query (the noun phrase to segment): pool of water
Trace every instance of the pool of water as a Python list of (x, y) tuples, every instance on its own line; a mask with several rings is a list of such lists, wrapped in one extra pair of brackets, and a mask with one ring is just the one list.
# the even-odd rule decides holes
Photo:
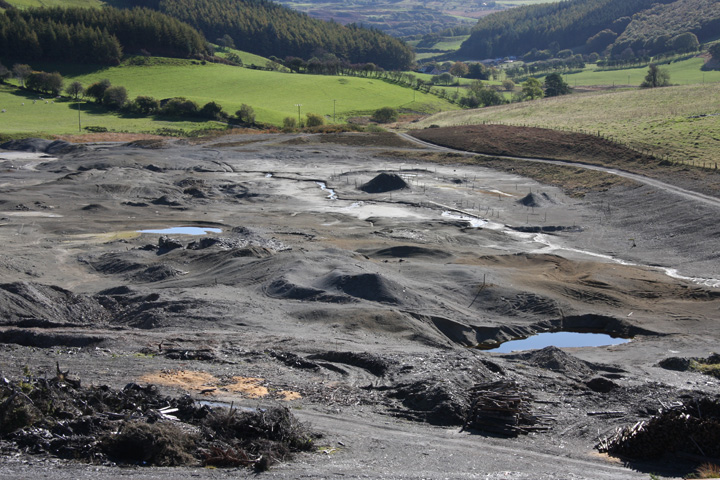
[(499, 347), (487, 350), (496, 353), (507, 353), (526, 350), (537, 349), (541, 349), (550, 346), (561, 347), (591, 347), (615, 345), (626, 343), (630, 341), (629, 339), (614, 337), (607, 334), (599, 333), (555, 332), (545, 332), (523, 339), (509, 341), (502, 343)]
[(168, 234), (191, 235), (205, 235), (209, 233), (220, 233), (223, 231), (219, 228), (201, 227), (171, 227), (163, 229), (158, 229), (138, 230), (139, 233)]

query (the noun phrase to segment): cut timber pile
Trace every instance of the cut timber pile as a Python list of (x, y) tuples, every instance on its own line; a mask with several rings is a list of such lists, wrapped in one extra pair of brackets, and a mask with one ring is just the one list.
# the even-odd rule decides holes
[(670, 453), (716, 458), (720, 457), (720, 399), (703, 398), (686, 402), (682, 405), (664, 410), (649, 419), (618, 430), (612, 438), (601, 441), (597, 448), (602, 452), (642, 459), (659, 458)]
[(547, 426), (541, 424), (547, 418), (532, 414), (530, 407), (532, 398), (529, 394), (521, 389), (517, 383), (513, 381), (502, 380), (494, 382), (488, 382), (477, 384), (471, 389), (472, 402), (467, 419), (463, 429), (471, 429), (504, 436), (515, 436), (539, 430), (547, 430)]

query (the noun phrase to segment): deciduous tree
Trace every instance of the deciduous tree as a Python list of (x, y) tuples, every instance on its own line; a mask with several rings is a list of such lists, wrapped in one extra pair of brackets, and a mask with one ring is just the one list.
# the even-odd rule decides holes
[(546, 76), (544, 84), (545, 90), (545, 96), (548, 97), (563, 95), (570, 93), (571, 90), (568, 84), (563, 80), (562, 76), (558, 73), (553, 73)]
[(640, 86), (642, 88), (652, 88), (666, 86), (670, 85), (670, 75), (667, 69), (658, 67), (656, 64), (649, 64), (648, 71), (643, 81)]
[(73, 81), (65, 90), (65, 93), (72, 97), (73, 99), (77, 100), (82, 93), (83, 95), (84, 89), (81, 83), (77, 81)]
[(536, 78), (530, 76), (522, 85), (522, 92), (524, 97), (531, 100), (543, 97), (543, 92), (542, 87), (540, 81)]
[(25, 85), (25, 81), (28, 77), (33, 71), (32, 66), (25, 64), (15, 64), (12, 69), (13, 75), (16, 78), (20, 81), (22, 87), (26, 86)]
[(111, 83), (107, 78), (102, 80), (94, 83), (87, 87), (85, 94), (86, 95), (95, 99), (96, 102), (101, 103), (106, 90), (111, 87)]

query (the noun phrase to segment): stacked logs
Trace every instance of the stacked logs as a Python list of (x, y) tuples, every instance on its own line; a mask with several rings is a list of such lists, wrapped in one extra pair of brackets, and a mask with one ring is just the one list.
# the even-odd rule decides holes
[(532, 414), (531, 407), (532, 397), (515, 382), (510, 380), (493, 381), (476, 384), (471, 390), (472, 401), (463, 430), (471, 429), (493, 434), (510, 437), (528, 433), (532, 431), (546, 430), (550, 427), (542, 424), (549, 417)]
[(599, 451), (641, 459), (659, 458), (671, 453), (689, 456), (720, 458), (720, 400), (704, 398), (699, 400), (688, 401), (678, 406), (662, 410), (656, 415), (645, 421), (640, 421), (633, 425), (618, 429), (611, 438), (602, 440), (597, 447)]

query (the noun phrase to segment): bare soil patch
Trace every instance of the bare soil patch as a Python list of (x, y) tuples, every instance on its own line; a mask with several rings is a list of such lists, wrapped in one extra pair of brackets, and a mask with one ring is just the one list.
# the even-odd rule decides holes
[[(470, 125), (472, 126), (431, 128), (409, 132), (416, 138), (450, 148), (489, 155), (495, 155), (558, 160), (609, 166), (641, 174), (708, 195), (720, 196), (720, 172), (714, 169), (691, 168), (683, 165), (674, 165), (597, 136), (574, 132), (567, 132), (541, 128), (498, 125)], [(596, 172), (589, 172), (573, 168), (573, 173), (579, 176), (578, 181), (567, 179), (567, 174), (553, 174), (549, 172), (532, 172), (536, 170), (554, 169), (545, 165), (535, 168), (513, 166), (509, 168), (521, 168), (523, 173), (542, 182), (559, 185), (565, 183), (570, 183), (570, 192), (574, 189), (573, 184), (580, 184), (577, 191), (581, 193), (589, 189), (596, 190), (618, 184), (619, 179), (606, 175), (601, 176), (602, 180), (598, 181)]]
[[(666, 460), (634, 460), (631, 469), (597, 454), (597, 446), (619, 429), (650, 419), (686, 401), (715, 401), (720, 393), (718, 379), (688, 365), (717, 351), (720, 271), (714, 239), (720, 235), (716, 208), (654, 186), (641, 186), (579, 169), (431, 151), (388, 135), (348, 134), (233, 135), (190, 143), (178, 140), (91, 144), (47, 158), (44, 151), (6, 162), (0, 176), (0, 379), (0, 400), (27, 414), (21, 423), (8, 422), (0, 442), (0, 476), (26, 479), (52, 467), (56, 478), (118, 478), (121, 464), (141, 464), (138, 451), (153, 453), (155, 465), (267, 466), (260, 457), (280, 460), (265, 475), (272, 478), (324, 477), (427, 478), (640, 479), (655, 471), (670, 477), (691, 472), (699, 463), (686, 449), (668, 453)], [(606, 333), (632, 339), (619, 346), (554, 348), (503, 354), (480, 348), (540, 333), (560, 331)], [(247, 471), (185, 467), (132, 469), (133, 477), (152, 479), (251, 477)], [(106, 402), (89, 412), (83, 404), (98, 392), (111, 399), (131, 399), (135, 406), (113, 411)], [(324, 435), (312, 438), (315, 454), (292, 436), (298, 419)], [(358, 187), (387, 176), (406, 185), (367, 194)], [(163, 418), (180, 405), (208, 414), (202, 421)], [(172, 227), (218, 228), (206, 235), (142, 233)], [(57, 380), (59, 365), (88, 387)], [(32, 396), (36, 392), (54, 391), (51, 399)], [(502, 402), (502, 413), (493, 413), (492, 402)], [(286, 447), (271, 444), (278, 432)], [(269, 454), (255, 448), (270, 445)]]

